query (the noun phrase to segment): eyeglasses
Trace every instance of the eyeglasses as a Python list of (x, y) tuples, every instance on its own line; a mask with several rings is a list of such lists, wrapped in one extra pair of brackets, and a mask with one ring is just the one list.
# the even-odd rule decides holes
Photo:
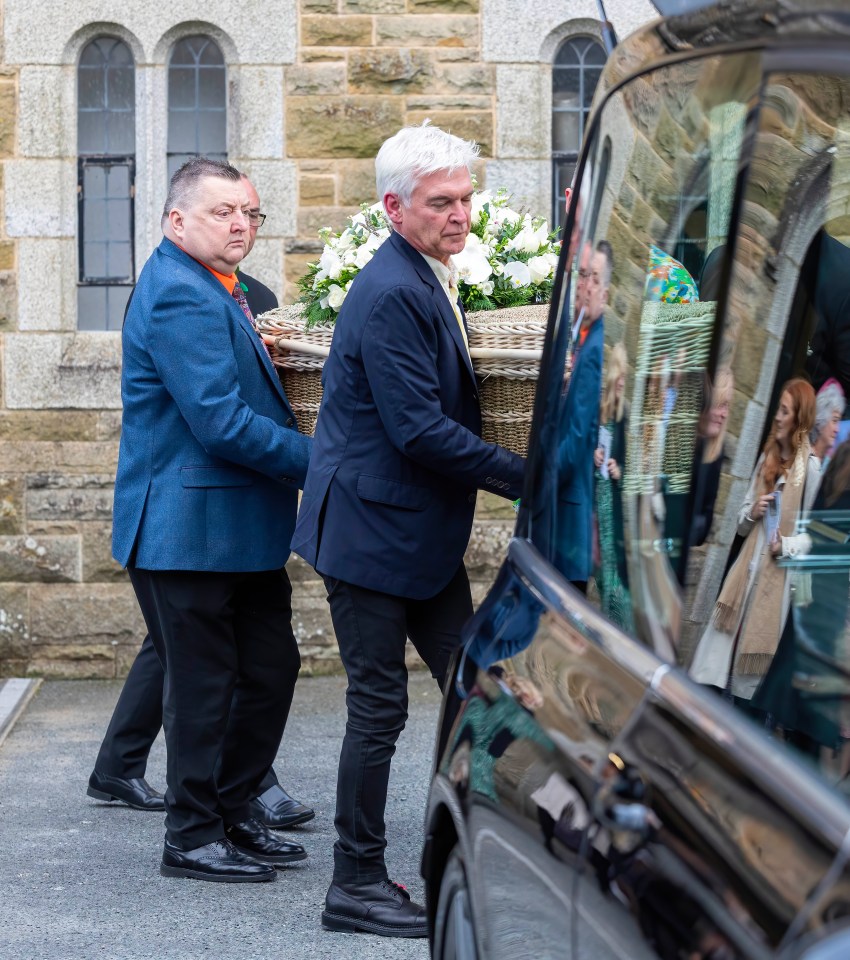
[(248, 212), (248, 218), (250, 225), (259, 227), (262, 226), (266, 219), (267, 215), (260, 212)]

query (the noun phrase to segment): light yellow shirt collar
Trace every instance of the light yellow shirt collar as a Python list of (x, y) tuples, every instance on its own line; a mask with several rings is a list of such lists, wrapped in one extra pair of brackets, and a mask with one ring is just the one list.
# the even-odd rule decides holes
[(457, 285), (458, 275), (457, 270), (452, 259), (450, 257), (448, 266), (444, 264), (440, 261), (423, 253), (421, 254), (432, 270), (445, 293), (453, 312), (456, 312), (456, 300), (449, 291), (452, 284), (457, 290)]

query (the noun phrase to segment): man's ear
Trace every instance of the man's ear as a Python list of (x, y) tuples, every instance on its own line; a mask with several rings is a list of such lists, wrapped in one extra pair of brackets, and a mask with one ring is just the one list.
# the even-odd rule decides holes
[(385, 211), (391, 222), (396, 226), (401, 226), (403, 219), (403, 208), (398, 195), (391, 193), (384, 194), (383, 201)]
[(183, 214), (178, 208), (172, 208), (168, 215), (168, 220), (172, 231), (177, 237), (182, 237), (184, 232), (184, 219)]

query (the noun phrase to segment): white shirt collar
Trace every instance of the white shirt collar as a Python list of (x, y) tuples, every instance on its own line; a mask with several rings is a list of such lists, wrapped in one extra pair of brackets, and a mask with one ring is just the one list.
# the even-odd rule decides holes
[(429, 265), (443, 288), (447, 290), (452, 281), (457, 287), (458, 272), (456, 267), (452, 258), (450, 257), (448, 266), (444, 264), (440, 261), (428, 255), (420, 253)]

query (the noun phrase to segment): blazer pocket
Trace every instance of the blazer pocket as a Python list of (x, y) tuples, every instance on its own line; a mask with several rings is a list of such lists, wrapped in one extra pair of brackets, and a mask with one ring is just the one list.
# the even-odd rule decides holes
[(431, 499), (430, 491), (426, 488), (390, 479), (366, 475), (360, 475), (357, 484), (357, 494), (361, 499), (416, 511), (424, 510), (428, 505)]
[(232, 487), (249, 486), (253, 484), (252, 478), (242, 469), (235, 467), (208, 465), (210, 466), (185, 466), (180, 468), (181, 483), (184, 488), (209, 487)]

